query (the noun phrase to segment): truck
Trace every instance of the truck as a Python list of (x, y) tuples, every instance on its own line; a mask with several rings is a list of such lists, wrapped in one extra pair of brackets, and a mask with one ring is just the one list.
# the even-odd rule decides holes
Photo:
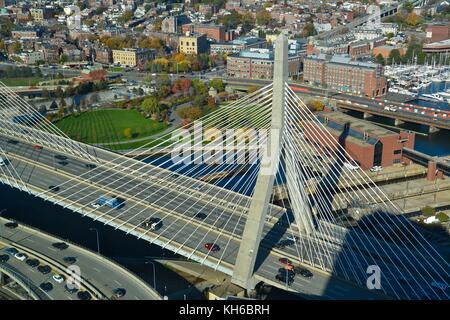
[(113, 197), (110, 198), (106, 196), (103, 195), (99, 197), (95, 204), (98, 206), (107, 206), (113, 209), (117, 209), (123, 206), (123, 200)]

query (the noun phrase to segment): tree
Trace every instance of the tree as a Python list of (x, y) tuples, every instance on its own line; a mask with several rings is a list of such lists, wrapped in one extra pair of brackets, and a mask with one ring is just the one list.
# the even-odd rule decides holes
[(132, 138), (132, 129), (130, 128), (125, 128), (123, 132), (124, 136), (128, 139)]
[(125, 23), (131, 20), (133, 17), (134, 16), (133, 11), (129, 10), (127, 10), (127, 12), (126, 10), (118, 20), (119, 22), (124, 23)]
[(141, 107), (142, 110), (147, 113), (147, 117), (150, 113), (151, 114), (156, 116), (161, 110), (161, 107), (156, 97), (150, 97), (148, 98), (147, 98), (142, 102)]
[(217, 92), (225, 91), (224, 90), (224, 84), (222, 79), (218, 78), (215, 78), (210, 81), (210, 86), (217, 90)]
[(68, 61), (68, 57), (67, 54), (63, 54), (61, 55), (59, 60), (60, 64), (63, 64), (67, 62)]
[(378, 64), (385, 65), (386, 62), (385, 59), (381, 53), (376, 56), (376, 61)]
[(192, 121), (197, 119), (201, 117), (202, 115), (202, 111), (200, 107), (196, 106), (187, 106), (189, 107), (184, 107), (177, 110), (177, 114), (183, 119), (188, 119)]
[(402, 8), (407, 11), (406, 12), (410, 13), (412, 12), (414, 8), (414, 4), (410, 1), (405, 1), (407, 2), (403, 3)]
[(421, 211), (423, 215), (428, 217), (436, 215), (434, 214), (436, 213), (434, 208), (429, 206), (426, 206), (422, 208)]
[(256, 14), (256, 21), (258, 25), (262, 26), (266, 26), (270, 24), (272, 19), (270, 12), (264, 9), (260, 9)]
[(400, 51), (397, 49), (393, 49), (389, 54), (388, 63), (391, 64), (397, 62), (395, 63), (399, 63), (400, 62), (402, 58), (401, 57)]
[(17, 54), (18, 52), (19, 54), (22, 49), (22, 47), (21, 43), (16, 41), (17, 42), (14, 42), (11, 46), (13, 52)]
[(421, 20), (420, 16), (413, 12), (411, 12), (406, 16), (405, 21), (405, 23), (410, 26), (417, 26), (421, 21)]
[(317, 34), (317, 31), (316, 31), (313, 23), (312, 22), (307, 22), (303, 28), (303, 37), (306, 37), (313, 36)]

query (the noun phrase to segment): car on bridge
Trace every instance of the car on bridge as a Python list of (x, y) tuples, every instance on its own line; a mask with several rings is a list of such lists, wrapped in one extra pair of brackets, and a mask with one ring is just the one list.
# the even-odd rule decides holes
[(58, 192), (60, 189), (60, 187), (58, 186), (51, 185), (47, 188), (51, 191), (54, 192)]
[(52, 278), (55, 282), (59, 283), (63, 283), (65, 279), (64, 276), (63, 276), (59, 274), (56, 274), (52, 276)]
[(289, 287), (294, 281), (294, 277), (292, 276), (287, 276), (285, 273), (284, 275), (279, 273), (274, 278), (280, 282), (287, 284)]
[(27, 259), (27, 255), (19, 252), (14, 255), (14, 257), (20, 261), (25, 261)]
[(13, 256), (19, 252), (16, 248), (10, 247), (4, 250), (10, 255)]
[(52, 290), (53, 289), (53, 285), (49, 282), (43, 282), (45, 283), (41, 283), (39, 287), (45, 292), (48, 292)]
[(10, 229), (14, 229), (18, 227), (18, 223), (16, 222), (8, 222), (4, 224), (4, 226)]
[(47, 265), (41, 265), (37, 267), (37, 270), (43, 274), (47, 274), (51, 272), (51, 267)]
[(35, 150), (39, 150), (38, 151), (43, 149), (44, 148), (40, 145), (34, 145), (33, 149), (34, 148)]
[(57, 243), (53, 243), (52, 245), (55, 249), (56, 248), (60, 250), (64, 250), (68, 248), (70, 246), (63, 242), (55, 242)]
[(68, 159), (66, 156), (62, 155), (55, 155), (54, 158), (58, 160), (62, 160), (63, 161)]
[(114, 298), (120, 298), (124, 296), (125, 296), (126, 292), (127, 291), (123, 288), (117, 288), (113, 290), (113, 294)]
[(26, 264), (33, 268), (39, 266), (40, 263), (39, 260), (35, 259), (27, 259), (26, 262)]
[(219, 251), (220, 249), (220, 248), (217, 244), (213, 243), (205, 243), (204, 246), (209, 252), (213, 252), (214, 253)]
[(77, 297), (81, 300), (91, 300), (91, 294), (89, 292), (85, 291), (80, 291), (77, 293)]
[(207, 214), (206, 214), (202, 212), (198, 212), (198, 213), (194, 215), (195, 218), (201, 220), (203, 220), (207, 218)]
[(2, 158), (1, 156), (0, 159), (0, 166), (5, 166), (7, 164), (7, 160)]
[(293, 272), (296, 274), (298, 274), (305, 278), (311, 278), (313, 277), (313, 273), (307, 269), (306, 268), (298, 267), (294, 267)]
[(73, 257), (67, 256), (69, 257), (65, 257), (64, 256), (63, 261), (69, 264), (73, 264), (76, 263), (77, 259), (74, 257)]
[(277, 249), (283, 249), (290, 246), (294, 245), (296, 243), (291, 239), (285, 239), (283, 240), (282, 240), (277, 243), (276, 243), (274, 247)]
[[(105, 205), (111, 208), (112, 209), (117, 209), (121, 208), (124, 204), (125, 201), (123, 199), (115, 198), (116, 197), (109, 198), (105, 196), (100, 196), (97, 201), (96, 204), (100, 205), (98, 206), (103, 206)], [(94, 205), (93, 203), (94, 208), (96, 208)]]
[(159, 230), (163, 225), (163, 223), (161, 219), (156, 217), (151, 217), (144, 221), (141, 225), (143, 228), (155, 231)]
[(279, 258), (278, 262), (279, 261), (282, 264), (288, 266), (292, 266), (292, 261), (291, 261), (287, 258)]
[(2, 254), (4, 255), (0, 255), (0, 263), (4, 263), (8, 261), (9, 260), (9, 256), (6, 254)]

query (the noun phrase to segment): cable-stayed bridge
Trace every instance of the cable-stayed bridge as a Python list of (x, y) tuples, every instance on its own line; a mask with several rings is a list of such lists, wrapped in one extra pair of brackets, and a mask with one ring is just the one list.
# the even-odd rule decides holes
[[(435, 285), (449, 282), (448, 262), (401, 213), (363, 171), (345, 169), (344, 163), (353, 161), (345, 150), (345, 141), (349, 128), (344, 128), (339, 139), (334, 138), (287, 85), (287, 41), (283, 35), (277, 40), (274, 82), (240, 100), (219, 108), (187, 126), (175, 129), (161, 138), (161, 144), (151, 143), (133, 151), (133, 157), (121, 155), (69, 139), (32, 106), (5, 87), (0, 87), (0, 155), (5, 164), (0, 167), (0, 179), (4, 183), (143, 239), (232, 276), (233, 282), (247, 289), (252, 289), (259, 280), (293, 291), (333, 298), (347, 298), (448, 299), (449, 293)], [(297, 277), (290, 286), (274, 279), (281, 265), (279, 258), (287, 258), (295, 265), (305, 266), (314, 272), (314, 278)], [(367, 290), (368, 266), (377, 266), (381, 271), (381, 290)], [(366, 179), (366, 186), (341, 190), (337, 186), (340, 180)], [(273, 185), (282, 185), (288, 190), (289, 200), (274, 201)], [(116, 199), (120, 205), (109, 206), (96, 204), (101, 196)], [(274, 248), (276, 244), (289, 237), (297, 240), (290, 245)], [(146, 156), (151, 150), (171, 150), (170, 154)], [(202, 176), (220, 174), (212, 183), (202, 182)], [(313, 186), (313, 192), (305, 192), (306, 185)], [(155, 222), (161, 225), (154, 230), (149, 226)], [(340, 293), (334, 289), (338, 282)]]

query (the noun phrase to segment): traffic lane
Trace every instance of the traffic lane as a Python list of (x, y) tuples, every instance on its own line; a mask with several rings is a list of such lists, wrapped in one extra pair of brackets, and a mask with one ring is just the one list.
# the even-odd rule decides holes
[(75, 247), (71, 245), (66, 249), (62, 250), (56, 249), (52, 246), (52, 241), (46, 237), (36, 232), (31, 233), (20, 228), (18, 229), (7, 229), (3, 236), (15, 242), (22, 243), (32, 250), (42, 253), (54, 260), (68, 267), (70, 264), (64, 262), (64, 257), (74, 257), (78, 260), (74, 264), (81, 268), (82, 277), (98, 288), (108, 297), (113, 295), (112, 291), (117, 285), (121, 285), (128, 291), (123, 299), (133, 299), (133, 297), (138, 297), (138, 299), (149, 299), (148, 291), (143, 289), (118, 269), (113, 267), (108, 263), (99, 263), (99, 259), (97, 259), (93, 256), (83, 253)]
[(198, 243), (197, 242), (197, 244), (198, 244)]
[[(194, 216), (199, 212), (205, 211), (210, 213), (204, 222), (200, 221), (198, 223), (204, 223), (209, 226), (213, 225), (218, 228), (221, 228), (226, 223), (229, 227), (229, 231), (234, 231), (234, 234), (240, 235), (243, 231), (243, 225), (240, 225), (235, 228), (234, 227), (239, 219), (244, 223), (246, 219), (239, 216), (233, 216), (234, 211), (230, 210), (232, 212), (225, 212), (214, 206), (208, 206), (200, 204), (194, 199), (190, 197), (187, 197), (183, 199), (177, 199), (178, 194), (168, 194), (163, 191), (155, 190), (155, 192), (150, 199), (145, 200), (159, 206), (165, 210), (170, 210), (175, 211), (182, 202), (184, 208), (190, 208), (186, 215), (189, 219), (193, 219), (196, 223)], [(127, 192), (133, 195), (137, 195), (129, 192), (129, 191), (140, 183), (136, 182), (127, 187), (121, 191), (125, 193)], [(74, 171), (69, 173), (75, 174), (79, 170), (74, 167)], [(49, 181), (49, 185), (56, 182), (53, 181)], [(219, 220), (215, 217), (220, 215), (221, 217)], [(40, 161), (43, 159), (39, 157), (41, 159), (35, 159)], [(175, 198), (179, 201), (174, 201)], [(69, 167), (70, 165), (65, 166)], [(54, 157), (48, 156), (52, 158)]]
[[(146, 181), (132, 180), (127, 176), (121, 176), (117, 172), (99, 171), (100, 169), (94, 174), (99, 176), (88, 179), (93, 182), (101, 182), (102, 186), (110, 186), (130, 195), (136, 195), (145, 192), (146, 195), (152, 195), (152, 198), (148, 201), (156, 203), (156, 201), (162, 202), (161, 207), (164, 207), (164, 203), (173, 203), (176, 199), (178, 202), (183, 201), (191, 204), (198, 203), (198, 199), (191, 201), (192, 197), (187, 196), (183, 193), (177, 191), (172, 188), (164, 187), (165, 180), (160, 179), (163, 184), (150, 184)], [(5, 147), (8, 151), (18, 153), (17, 149), (23, 150), (22, 155), (46, 164), (52, 167), (58, 167), (57, 162), (52, 154), (43, 150), (36, 152), (32, 149), (28, 150), (27, 148), (17, 147), (16, 148), (6, 145)], [(86, 163), (75, 160), (66, 159), (67, 165), (61, 166), (56, 170), (62, 170), (75, 176), (79, 176), (81, 172), (88, 173), (93, 176), (94, 172), (86, 171)], [(233, 192), (225, 191), (231, 194), (232, 202), (237, 205), (243, 205), (248, 206), (249, 198)], [(272, 215), (283, 214), (282, 208), (278, 208), (271, 206)], [(223, 191), (223, 189), (212, 189), (215, 197), (220, 196), (219, 191)], [(185, 186), (192, 185), (192, 180), (183, 183)], [(215, 206), (216, 211), (221, 209)], [(230, 213), (235, 213), (231, 208)]]
[[(238, 243), (236, 240), (228, 241), (230, 239), (225, 239), (225, 241), (223, 237), (216, 238), (218, 237), (212, 238), (207, 238), (204, 236), (198, 234), (193, 226), (188, 225), (189, 228), (184, 231), (180, 236), (181, 240), (176, 240), (180, 243), (183, 243), (183, 239), (187, 239), (189, 240), (184, 240), (184, 244), (179, 247), (185, 249), (189, 252), (189, 249), (192, 251), (190, 251), (193, 255), (196, 252), (195, 248), (197, 248), (201, 245), (202, 241), (208, 241), (215, 242), (224, 247), (228, 246), (234, 250), (232, 251), (236, 253), (238, 250)], [(223, 258), (223, 260), (234, 264), (235, 257), (229, 256)], [(200, 248), (199, 251), (207, 252), (206, 248)], [(184, 225), (182, 224), (178, 224), (178, 229)], [(217, 255), (217, 253), (213, 253), (212, 256)], [(38, 181), (42, 181), (39, 178)]]
[[(64, 282), (60, 284), (53, 280), (52, 275), (57, 274), (52, 267), (52, 271), (46, 275), (42, 274), (36, 269), (29, 266), (24, 262), (26, 261), (21, 261), (14, 257), (8, 254), (5, 250), (6, 248), (0, 250), (0, 254), (6, 254), (10, 256), (7, 264), (15, 268), (29, 279), (30, 279), (32, 283), (39, 287), (41, 283), (50, 282), (53, 286), (53, 290), (46, 292), (39, 288), (43, 293), (47, 295), (50, 299), (55, 300), (71, 300), (73, 299), (68, 292), (64, 289)], [(30, 258), (34, 258), (36, 257), (26, 254)], [(41, 262), (41, 266), (46, 263)], [(22, 252), (18, 247), (17, 249)]]

